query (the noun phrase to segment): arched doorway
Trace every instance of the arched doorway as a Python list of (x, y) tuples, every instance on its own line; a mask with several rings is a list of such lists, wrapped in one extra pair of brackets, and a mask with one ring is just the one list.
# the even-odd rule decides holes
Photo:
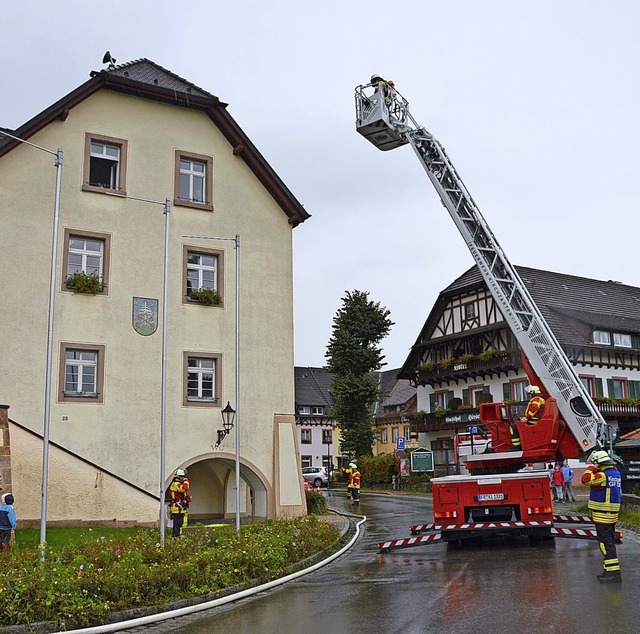
[[(233, 518), (236, 514), (235, 467), (235, 455), (215, 453), (199, 457), (180, 466), (187, 469), (190, 482), (190, 493), (192, 500), (189, 510), (189, 521), (204, 521)], [(242, 519), (257, 520), (268, 518), (270, 510), (268, 501), (269, 497), (267, 479), (255, 469), (241, 461), (240, 468), (240, 515)]]

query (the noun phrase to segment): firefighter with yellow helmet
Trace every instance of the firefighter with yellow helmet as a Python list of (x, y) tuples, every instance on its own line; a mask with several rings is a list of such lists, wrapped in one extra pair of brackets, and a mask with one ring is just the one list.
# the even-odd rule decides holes
[(180, 468), (175, 471), (170, 487), (169, 485), (170, 505), (170, 518), (172, 522), (172, 536), (176, 538), (181, 536), (183, 526), (187, 524), (187, 518), (188, 508), (191, 501), (191, 496), (187, 493), (189, 492), (190, 482), (187, 476), (187, 470)]
[[(524, 415), (520, 418), (520, 422), (523, 422), (529, 425), (536, 425), (541, 417), (545, 402), (539, 387), (535, 385), (530, 385), (524, 390), (529, 396), (529, 400)], [(518, 430), (514, 422), (511, 426), (511, 441), (514, 450), (521, 450), (521, 442)]]
[(589, 459), (591, 463), (587, 468), (581, 478), (581, 482), (590, 488), (590, 492), (588, 505), (592, 516), (600, 549), (603, 555), (603, 572), (596, 577), (602, 583), (621, 583), (621, 572), (615, 544), (615, 525), (617, 521), (622, 499), (621, 475), (614, 461), (606, 451), (599, 450), (592, 453)]
[(361, 475), (355, 462), (351, 462), (349, 465), (348, 496), (353, 500), (352, 505), (357, 506), (359, 505), (360, 493)]

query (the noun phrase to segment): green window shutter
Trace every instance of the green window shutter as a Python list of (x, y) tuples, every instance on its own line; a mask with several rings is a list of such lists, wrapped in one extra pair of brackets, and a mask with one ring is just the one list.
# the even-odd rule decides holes
[(512, 398), (511, 391), (511, 385), (508, 381), (507, 383), (503, 383), (503, 400), (509, 400)]
[(430, 411), (432, 413), (434, 412), (436, 408), (435, 403), (435, 393), (433, 393), (429, 395)]
[(603, 382), (602, 378), (597, 377), (595, 380), (596, 384), (596, 398), (600, 398), (604, 397), (604, 391)]
[(640, 397), (640, 381), (634, 381), (630, 380), (632, 381), (628, 381), (629, 390), (629, 394), (630, 398), (639, 399)]
[(614, 391), (615, 393), (613, 379), (607, 379), (607, 387), (608, 395), (610, 398), (614, 398)]
[(463, 404), (468, 405), (470, 405), (469, 393), (469, 389), (465, 387), (462, 392), (462, 396)]

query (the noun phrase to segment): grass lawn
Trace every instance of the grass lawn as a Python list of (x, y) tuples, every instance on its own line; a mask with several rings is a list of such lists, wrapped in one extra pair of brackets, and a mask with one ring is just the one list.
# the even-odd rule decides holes
[[(46, 533), (48, 548), (58, 550), (71, 545), (78, 544), (97, 535), (102, 536), (110, 540), (124, 540), (142, 531), (146, 532), (150, 529), (143, 529), (136, 527), (119, 528), (115, 527), (47, 527)], [(40, 528), (26, 528), (17, 530), (17, 538), (13, 548), (23, 550), (37, 548), (40, 542)], [(168, 538), (171, 533), (170, 528), (167, 533)]]

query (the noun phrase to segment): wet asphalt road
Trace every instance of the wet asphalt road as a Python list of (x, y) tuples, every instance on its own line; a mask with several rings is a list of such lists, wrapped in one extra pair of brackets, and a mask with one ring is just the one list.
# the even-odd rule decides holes
[[(640, 631), (640, 538), (628, 533), (618, 549), (624, 580), (622, 585), (600, 585), (595, 577), (601, 570), (601, 556), (596, 542), (570, 539), (557, 539), (533, 548), (526, 539), (497, 541), (473, 547), (449, 546), (439, 543), (379, 555), (375, 544), (380, 541), (409, 537), (408, 526), (433, 521), (429, 496), (393, 496), (363, 493), (359, 512), (367, 517), (362, 536), (352, 549), (334, 562), (304, 577), (246, 599), (187, 617), (126, 631), (149, 634), (181, 633), (198, 634), (269, 634), (294, 632), (307, 634), (468, 633), (569, 634), (581, 633), (634, 634)], [(346, 511), (351, 510), (343, 494), (330, 494), (330, 506)]]

